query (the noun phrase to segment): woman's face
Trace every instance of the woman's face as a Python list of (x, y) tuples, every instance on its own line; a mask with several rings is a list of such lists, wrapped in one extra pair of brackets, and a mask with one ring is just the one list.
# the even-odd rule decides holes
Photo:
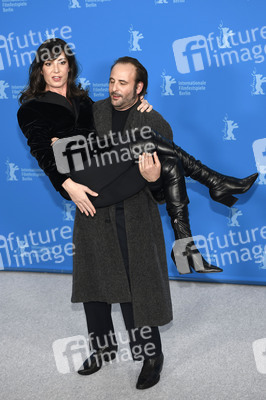
[(63, 51), (56, 59), (52, 60), (48, 60), (44, 62), (41, 72), (43, 76), (46, 83), (46, 87), (45, 90), (55, 92), (60, 94), (66, 96), (67, 87), (67, 83), (69, 68), (69, 63)]

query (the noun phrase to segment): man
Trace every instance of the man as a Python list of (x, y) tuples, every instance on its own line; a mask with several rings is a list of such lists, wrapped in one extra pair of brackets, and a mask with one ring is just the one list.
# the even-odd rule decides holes
[[(164, 359), (158, 327), (168, 323), (173, 319), (163, 233), (159, 212), (155, 198), (161, 200), (165, 197), (156, 194), (153, 198), (152, 192), (161, 187), (160, 176), (160, 161), (155, 153), (153, 157), (144, 154), (140, 160), (139, 168), (141, 173), (135, 176), (134, 185), (142, 176), (147, 181), (136, 194), (119, 203), (109, 207), (99, 208), (90, 223), (91, 234), (96, 231), (101, 240), (99, 247), (89, 254), (88, 258), (97, 270), (87, 291), (88, 281), (83, 269), (82, 282), (84, 282), (83, 295), (86, 291), (87, 303), (73, 292), (72, 301), (83, 301), (87, 320), (89, 334), (94, 333), (92, 343), (97, 352), (84, 362), (84, 369), (78, 373), (89, 374), (96, 372), (101, 366), (97, 361), (100, 355), (104, 360), (113, 359), (117, 350), (117, 343), (111, 340), (115, 335), (111, 315), (111, 303), (120, 303), (126, 327), (129, 334), (131, 351), (134, 360), (144, 358), (143, 366), (136, 385), (138, 389), (145, 389), (153, 386), (159, 381)], [(137, 111), (140, 96), (146, 93), (147, 85), (147, 71), (135, 58), (124, 57), (117, 60), (111, 68), (109, 83), (109, 98), (93, 104), (93, 114), (98, 135), (102, 137), (111, 132), (122, 132), (126, 136), (127, 131), (141, 130), (145, 125), (172, 141), (173, 135), (170, 126), (157, 111), (142, 114)], [(206, 167), (183, 151), (181, 155), (187, 174), (210, 188), (220, 184), (229, 198), (232, 193), (244, 193), (253, 184), (257, 174), (242, 180), (224, 176)], [(222, 269), (206, 263), (200, 272), (218, 272)], [(105, 347), (99, 348), (99, 343), (94, 344), (96, 336)], [(86, 254), (86, 241), (82, 240), (84, 247), (80, 250)], [(97, 302), (92, 301), (93, 295), (101, 300)], [(215, 199), (225, 204), (223, 199)], [(107, 250), (108, 257), (103, 257)], [(176, 198), (178, 202), (181, 191)], [(185, 217), (184, 221), (189, 225)], [(176, 225), (180, 225), (178, 219)], [(144, 334), (147, 330), (149, 335)], [(88, 241), (90, 236), (88, 231)], [(187, 237), (192, 237), (191, 233)]]
[[(111, 295), (106, 294), (106, 301), (96, 302), (90, 301), (83, 303), (87, 319), (89, 334), (93, 336), (92, 344), (96, 352), (84, 364), (80, 374), (88, 375), (99, 370), (101, 366), (100, 355), (105, 360), (114, 358), (117, 347), (117, 343), (110, 340), (110, 336), (115, 337), (111, 316), (111, 303), (120, 302), (126, 327), (129, 334), (132, 356), (134, 360), (145, 359), (136, 387), (142, 390), (153, 386), (159, 381), (163, 363), (163, 356), (160, 335), (158, 327), (168, 323), (172, 320), (172, 307), (170, 295), (168, 274), (163, 233), (158, 206), (146, 184), (135, 196), (108, 208), (110, 216), (108, 227), (110, 234), (107, 239), (103, 238), (103, 244), (107, 241), (116, 248), (118, 243), (122, 256), (105, 266), (105, 274), (102, 285), (108, 288), (112, 286)], [(111, 132), (122, 132), (146, 126), (163, 133), (167, 138), (172, 140), (172, 132), (168, 123), (155, 111), (143, 114), (137, 111), (140, 96), (146, 93), (147, 85), (147, 71), (135, 58), (123, 57), (116, 61), (111, 70), (109, 85), (109, 98), (94, 104), (94, 116), (97, 133), (101, 137)], [(154, 159), (149, 155), (143, 155), (139, 167), (141, 174), (150, 184), (151, 189), (155, 189), (160, 182), (160, 163), (158, 157), (154, 153)], [(104, 209), (99, 209), (96, 214), (97, 218)], [(105, 347), (100, 349), (99, 342), (105, 343)]]

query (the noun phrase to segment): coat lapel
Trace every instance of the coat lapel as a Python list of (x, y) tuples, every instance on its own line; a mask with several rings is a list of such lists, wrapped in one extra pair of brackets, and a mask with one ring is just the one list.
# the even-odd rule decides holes
[(123, 134), (124, 134), (126, 130), (131, 131), (131, 129), (137, 128), (141, 127), (139, 125), (138, 117), (140, 116), (140, 112), (138, 111), (137, 110), (138, 105), (139, 107), (140, 101), (138, 101), (132, 108), (129, 114), (124, 127)]
[(111, 129), (112, 131), (112, 106), (109, 98), (106, 99), (93, 104), (93, 112), (96, 129), (99, 136), (102, 137), (107, 134), (108, 134)]

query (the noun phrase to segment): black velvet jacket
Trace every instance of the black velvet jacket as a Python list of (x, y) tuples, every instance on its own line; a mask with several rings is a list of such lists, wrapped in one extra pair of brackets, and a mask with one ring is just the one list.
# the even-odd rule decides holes
[[(100, 195), (96, 197), (87, 195), (96, 207), (104, 207), (123, 200), (133, 195), (144, 188), (147, 183), (143, 177), (139, 173), (138, 165), (131, 160), (123, 162), (112, 160), (99, 168), (96, 158), (90, 157), (89, 167), (86, 161), (83, 170), (79, 171), (72, 170), (68, 173), (64, 173), (58, 172), (55, 160), (51, 139), (56, 136), (60, 139), (80, 135), (87, 137), (92, 131), (96, 137), (98, 135), (95, 130), (92, 109), (93, 101), (89, 98), (85, 99), (75, 98), (71, 100), (72, 106), (65, 97), (54, 92), (47, 91), (44, 95), (25, 102), (18, 111), (18, 121), (21, 129), (28, 140), (27, 144), (29, 145), (31, 154), (36, 158), (40, 167), (50, 179), (55, 189), (67, 200), (71, 200), (70, 196), (62, 186), (63, 182), (70, 176), (74, 181), (88, 186)], [(113, 151), (117, 153), (119, 147), (126, 147), (122, 145), (114, 147)], [(98, 151), (93, 150), (91, 155)]]
[(53, 92), (48, 91), (43, 95), (37, 98), (32, 99), (22, 104), (18, 111), (17, 117), (20, 128), (27, 139), (27, 143), (30, 148), (30, 152), (36, 159), (40, 167), (50, 179), (55, 189), (65, 198), (70, 200), (68, 193), (63, 189), (62, 184), (70, 175), (58, 172), (53, 151), (51, 144), (51, 138), (56, 137), (60, 138), (70, 137), (76, 135), (86, 135), (95, 130), (93, 121), (92, 106), (93, 102), (90, 98), (84, 99), (77, 98), (71, 99), (72, 107), (65, 97)]

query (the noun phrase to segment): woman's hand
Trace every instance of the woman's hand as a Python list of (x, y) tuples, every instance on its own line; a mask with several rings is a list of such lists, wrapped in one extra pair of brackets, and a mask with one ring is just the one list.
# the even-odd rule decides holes
[(145, 179), (149, 182), (154, 182), (158, 180), (160, 176), (161, 172), (161, 165), (160, 161), (156, 152), (154, 152), (153, 155), (149, 153), (143, 153), (143, 154), (139, 156), (139, 170), (144, 179)]
[[(63, 182), (62, 186), (68, 193), (71, 199), (77, 206), (82, 213), (84, 212), (88, 217), (89, 214), (93, 217), (96, 212), (95, 208), (91, 202), (88, 198), (86, 194), (87, 193), (93, 196), (98, 196), (98, 193), (95, 192), (86, 186), (75, 182), (70, 178), (68, 178)], [(60, 138), (54, 137), (51, 140), (51, 146), (53, 145), (55, 141), (59, 139)]]
[(149, 104), (147, 100), (144, 99), (144, 96), (142, 96), (140, 97), (141, 103), (138, 107), (137, 110), (143, 113), (143, 112), (147, 111), (145, 112), (150, 112), (153, 108), (153, 106)]
[(75, 182), (70, 178), (68, 178), (63, 182), (62, 186), (68, 193), (73, 202), (75, 203), (81, 212), (82, 214), (83, 212), (88, 216), (89, 214), (93, 217), (96, 212), (95, 208), (87, 196), (86, 192), (87, 193), (93, 196), (98, 196), (98, 193), (95, 192), (90, 189), (86, 186)]
[(51, 145), (53, 145), (55, 141), (59, 139), (60, 138), (55, 137), (51, 139), (51, 143), (52, 141)]

